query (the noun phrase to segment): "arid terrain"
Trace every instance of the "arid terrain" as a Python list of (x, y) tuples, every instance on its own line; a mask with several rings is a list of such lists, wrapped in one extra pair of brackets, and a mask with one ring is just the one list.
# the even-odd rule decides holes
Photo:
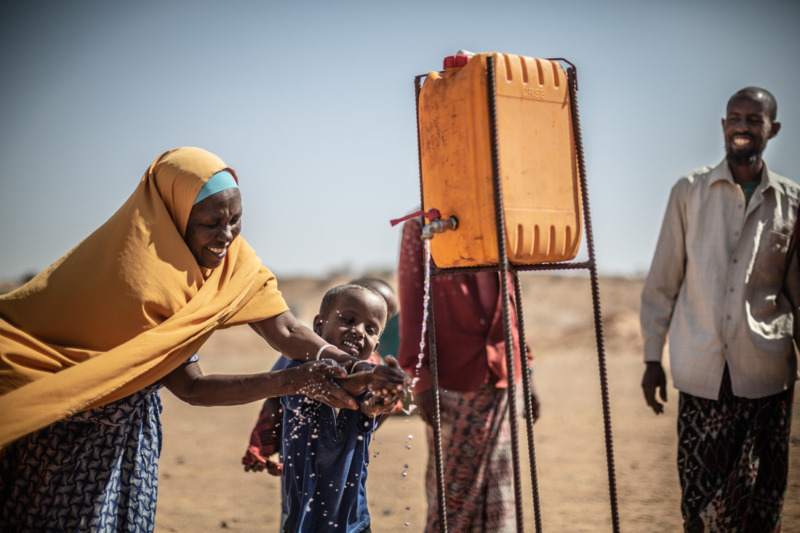
[[(592, 532), (613, 531), (597, 351), (589, 280), (584, 277), (530, 273), (522, 275), (526, 336), (535, 353), (535, 382), (542, 404), (541, 420), (534, 426), (535, 460), (543, 532)], [(192, 532), (225, 530), (243, 532), (277, 532), (280, 512), (278, 479), (267, 474), (243, 472), (240, 461), (261, 404), (236, 407), (202, 408), (185, 405), (164, 391), (164, 435), (156, 531), (163, 532)], [(621, 530), (627, 532), (680, 532), (679, 485), (675, 468), (677, 392), (671, 388), (665, 414), (657, 417), (645, 405), (639, 384), (643, 370), (638, 322), (640, 279), (600, 278), (600, 290), (613, 441), (613, 459)], [(374, 532), (421, 532), (426, 508), (422, 481), (426, 458), (425, 431), (419, 417), (402, 415), (389, 419), (375, 435), (367, 485)], [(204, 373), (242, 373), (268, 370), (277, 355), (247, 327), (239, 327), (217, 332), (200, 352)], [(345, 279), (286, 279), (278, 284), (295, 315), (310, 324), (324, 290)], [(795, 400), (789, 486), (785, 508), (784, 532), (800, 530), (800, 408)], [(532, 490), (524, 420), (520, 420), (520, 447), (525, 531), (535, 531)]]

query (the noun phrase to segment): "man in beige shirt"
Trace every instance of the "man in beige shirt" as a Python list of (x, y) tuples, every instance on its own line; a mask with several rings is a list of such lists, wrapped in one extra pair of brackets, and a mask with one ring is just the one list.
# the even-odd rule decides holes
[(682, 491), (682, 512), (686, 531), (777, 531), (780, 527), (782, 504), (786, 486), (792, 396), (797, 367), (794, 345), (796, 311), (800, 296), (800, 282), (792, 237), (800, 196), (799, 185), (770, 171), (762, 158), (764, 148), (780, 129), (775, 99), (767, 90), (747, 86), (730, 97), (722, 124), (727, 157), (716, 168), (702, 168), (680, 179), (672, 189), (652, 264), (642, 294), (641, 322), (646, 367), (641, 385), (648, 405), (659, 415), (667, 398), (665, 373), (661, 363), (663, 350), (668, 338), (671, 373), (675, 387), (680, 391), (678, 429), (678, 467)]

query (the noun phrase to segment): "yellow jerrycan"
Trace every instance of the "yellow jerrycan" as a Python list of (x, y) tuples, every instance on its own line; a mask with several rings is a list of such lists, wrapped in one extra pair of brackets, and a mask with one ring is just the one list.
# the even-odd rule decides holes
[(582, 234), (582, 211), (578, 168), (567, 77), (560, 64), (554, 61), (500, 53), (485, 53), (472, 56), (457, 55), (445, 58), (445, 71), (428, 73), (420, 90), (418, 107), (423, 209), (437, 208), (444, 219), (456, 216), (458, 229), (435, 235), (431, 242), (431, 255), (439, 268), (495, 265), (499, 263), (495, 209), (488, 98), (487, 57), (494, 57), (497, 144), (503, 201), (508, 260), (513, 264), (524, 265), (569, 261), (577, 256)]

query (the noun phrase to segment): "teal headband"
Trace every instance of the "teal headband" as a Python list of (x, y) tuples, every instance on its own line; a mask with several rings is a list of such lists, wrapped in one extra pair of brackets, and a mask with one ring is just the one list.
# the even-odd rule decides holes
[(213, 175), (204, 185), (199, 192), (193, 204), (195, 204), (214, 194), (227, 189), (234, 188), (238, 188), (238, 184), (229, 170), (222, 170)]

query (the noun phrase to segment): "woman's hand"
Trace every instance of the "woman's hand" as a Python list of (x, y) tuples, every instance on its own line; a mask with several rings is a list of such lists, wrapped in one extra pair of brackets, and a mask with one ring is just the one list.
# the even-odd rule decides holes
[(296, 372), (297, 376), (293, 382), (297, 389), (292, 394), (301, 394), (335, 408), (357, 409), (358, 405), (354, 397), (337, 384), (334, 379), (346, 377), (347, 373), (343, 367), (329, 360), (323, 360), (305, 363), (291, 370)]
[(370, 375), (372, 369), (359, 371), (358, 370), (368, 366), (366, 364), (357, 367), (356, 372), (343, 378), (336, 378), (336, 382), (346, 391), (353, 396), (357, 396), (363, 393), (369, 389)]

